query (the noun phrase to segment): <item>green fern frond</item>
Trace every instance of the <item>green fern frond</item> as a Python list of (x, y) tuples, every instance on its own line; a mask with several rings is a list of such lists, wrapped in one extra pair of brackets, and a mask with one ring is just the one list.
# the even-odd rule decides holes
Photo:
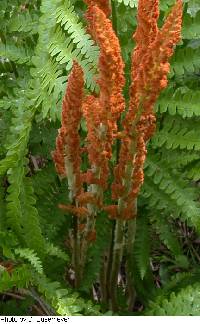
[(132, 8), (137, 7), (138, 4), (138, 0), (114, 0), (118, 2), (118, 3), (122, 3), (126, 6), (130, 6)]
[(167, 209), (169, 212), (177, 215), (177, 217), (179, 216), (181, 211), (179, 209), (175, 202), (169, 195), (164, 192), (160, 190), (158, 190), (158, 186), (149, 178), (145, 174), (145, 182), (142, 188), (141, 195), (148, 203), (148, 208), (154, 208), (160, 212)]
[(0, 115), (0, 141), (2, 145), (1, 144), (0, 151), (0, 156), (1, 158), (6, 155), (6, 150), (4, 144), (6, 141), (9, 131), (11, 120), (12, 113), (9, 111), (10, 105), (10, 100), (8, 103), (8, 97), (5, 97), (1, 100), (0, 98), (0, 108), (2, 113)]
[(150, 304), (149, 310), (145, 311), (145, 315), (156, 316), (196, 316), (200, 315), (200, 287), (199, 282), (195, 284), (184, 288), (178, 293), (177, 294), (173, 293), (170, 295), (169, 299), (165, 298), (167, 299), (158, 298), (158, 300)]
[(171, 62), (171, 69), (170, 76), (175, 76), (175, 78), (179, 77), (184, 74), (187, 73), (194, 73), (195, 71), (199, 71), (200, 65), (199, 49), (195, 49), (188, 47), (184, 48), (177, 48), (175, 54), (172, 59)]
[(8, 178), (10, 185), (8, 189), (8, 194), (6, 198), (7, 204), (7, 212), (6, 216), (8, 225), (12, 230), (15, 234), (21, 243), (22, 243), (22, 226), (21, 228), (22, 220), (21, 208), (20, 199), (20, 191), (22, 184), (24, 173), (24, 168), (18, 165), (17, 168), (18, 169), (14, 168), (10, 170)]
[(47, 91), (49, 95), (51, 94), (52, 90), (54, 90), (55, 85), (62, 73), (61, 69), (59, 68), (59, 64), (52, 59), (49, 59), (39, 72), (41, 76), (41, 84), (43, 89), (47, 88)]
[(194, 271), (195, 272), (181, 272), (174, 274), (176, 275), (171, 276), (168, 282), (166, 282), (166, 284), (158, 294), (158, 295), (162, 296), (162, 299), (164, 296), (168, 297), (172, 290), (177, 292), (189, 285), (190, 285), (194, 284), (198, 279), (199, 281), (199, 273)]
[(30, 267), (26, 265), (22, 265), (13, 269), (12, 273), (10, 275), (6, 270), (1, 273), (0, 288), (0, 292), (3, 292), (13, 288), (25, 288), (29, 286), (32, 280), (31, 276)]
[(5, 158), (4, 159), (0, 161), (0, 174), (4, 174), (9, 168), (14, 167), (17, 162), (21, 160), (22, 160), (26, 153), (27, 149), (27, 145), (29, 138), (29, 134), (31, 129), (31, 125), (32, 119), (34, 115), (34, 109), (28, 109), (28, 107), (25, 111), (22, 107), (22, 109), (15, 109), (14, 112), (14, 117), (12, 120), (12, 125), (10, 131), (9, 137), (8, 138), (8, 142), (6, 146), (7, 153)]
[(173, 6), (175, 2), (175, 0), (162, 0), (158, 1), (160, 2), (160, 10), (164, 11), (165, 12), (169, 11), (169, 8)]
[(34, 195), (34, 191), (32, 186), (32, 182), (30, 178), (24, 176), (23, 180), (20, 194), (21, 216), (22, 221), (21, 225), (23, 228), (23, 237), (26, 243), (26, 246), (36, 251), (40, 256), (44, 255), (45, 251), (45, 241), (41, 231), (41, 227), (40, 225), (38, 211), (35, 206), (36, 200)]
[(1, 230), (0, 231), (0, 247), (2, 252), (2, 256), (5, 258), (10, 259), (14, 259), (13, 248), (16, 248), (18, 242), (15, 236), (11, 231), (5, 230), (6, 227), (2, 227), (2, 229), (0, 225)]
[(76, 48), (74, 48), (74, 45), (70, 37), (67, 38), (60, 27), (57, 27), (54, 34), (51, 39), (50, 42), (49, 48), (49, 52), (52, 57), (55, 57), (56, 61), (60, 64), (66, 64), (66, 70), (68, 71), (71, 69), (73, 60), (76, 60), (82, 66), (87, 86), (91, 88), (93, 90), (95, 89), (96, 85), (93, 78), (96, 72), (96, 63), (93, 58), (84, 58), (82, 53), (81, 53), (80, 49)]
[(47, 255), (54, 256), (61, 259), (65, 261), (68, 261), (69, 259), (68, 255), (57, 246), (55, 246), (51, 243), (50, 242), (46, 242), (46, 248), (45, 248)]
[(41, 257), (45, 252), (44, 248), (45, 246), (45, 242), (41, 232), (37, 210), (34, 206), (35, 202), (32, 185), (31, 183), (31, 179), (25, 177), (24, 171), (24, 167), (19, 164), (14, 168), (10, 169), (8, 180), (10, 184), (8, 188), (7, 203), (7, 214), (6, 216), (8, 225), (13, 231), (18, 238), (22, 246), (26, 246), (37, 251)]
[(79, 297), (77, 293), (72, 293), (70, 290), (62, 288), (59, 282), (52, 282), (44, 276), (39, 277), (35, 278), (35, 282), (40, 293), (42, 293), (45, 297), (51, 304), (57, 312), (57, 315), (65, 316), (76, 315), (81, 315), (85, 310), (85, 315), (98, 315), (100, 314), (97, 308), (93, 304), (83, 300)]
[(38, 33), (38, 20), (39, 18), (37, 14), (32, 15), (28, 12), (19, 13), (18, 11), (18, 13), (12, 16), (12, 18), (7, 25), (7, 28), (10, 33), (15, 32), (20, 32), (27, 33), (30, 35), (34, 35)]
[(26, 248), (17, 248), (19, 249), (15, 249), (15, 254), (20, 256), (22, 258), (28, 261), (39, 274), (43, 274), (43, 267), (41, 261), (37, 255), (33, 250)]
[(155, 213), (151, 215), (150, 219), (153, 226), (158, 234), (160, 239), (166, 246), (171, 252), (174, 257), (178, 257), (181, 255), (183, 255), (183, 253), (180, 242), (178, 240), (176, 234), (175, 234), (172, 226), (169, 222), (166, 216), (167, 215), (160, 215), (157, 213)]
[[(57, 27), (51, 39), (49, 46), (49, 52), (51, 56), (56, 58), (56, 61), (60, 63), (60, 64), (67, 63), (66, 68), (66, 70), (70, 70), (72, 66), (72, 62), (74, 58), (81, 59), (82, 57), (80, 51), (78, 51), (72, 52), (74, 51), (74, 47), (72, 42), (70, 38), (66, 38), (66, 35), (65, 35), (60, 27)], [(62, 43), (65, 42), (65, 44)]]
[(198, 90), (191, 90), (185, 87), (180, 87), (175, 90), (175, 89), (169, 87), (167, 90), (162, 93), (156, 105), (156, 110), (158, 110), (162, 113), (167, 112), (171, 115), (174, 116), (177, 114), (183, 117), (183, 118), (196, 116), (200, 116), (200, 107), (199, 103), (200, 91)]
[(182, 37), (185, 39), (199, 39), (200, 37), (200, 12), (199, 10), (195, 16), (196, 17), (192, 17), (188, 14), (184, 14), (183, 21), (182, 33)]
[(15, 46), (17, 45), (5, 43), (7, 44), (0, 43), (0, 56), (3, 58), (9, 59), (9, 60), (14, 62), (18, 64), (30, 64), (30, 60), (31, 56), (22, 46), (20, 47)]
[(200, 150), (200, 132), (198, 123), (199, 122), (191, 119), (181, 119), (177, 116), (173, 118), (169, 116), (164, 120), (163, 126), (161, 130), (157, 131), (156, 136), (153, 137), (152, 141), (153, 147), (161, 147), (165, 146), (168, 149), (175, 149), (180, 148), (178, 149), (195, 150)]
[[(52, 121), (54, 121), (58, 119), (60, 119), (61, 109), (61, 104), (62, 98), (61, 94), (63, 94), (66, 87), (66, 77), (59, 76), (61, 77), (56, 78), (54, 84), (50, 79), (50, 81), (45, 88), (41, 86), (42, 79), (34, 80), (33, 84), (33, 88), (31, 96), (32, 97), (36, 99), (36, 100), (35, 104), (37, 108), (38, 110), (41, 104), (42, 106), (41, 112), (37, 117), (37, 121), (39, 122), (44, 119), (50, 114)], [(52, 86), (53, 92), (49, 93), (50, 86), (51, 88)], [(38, 86), (40, 89), (39, 93), (38, 91)], [(54, 73), (57, 73), (56, 69)]]
[[(40, 10), (42, 14), (41, 14), (38, 25), (38, 30), (39, 36), (36, 48), (35, 49), (35, 54), (32, 58), (32, 62), (35, 67), (30, 71), (33, 78), (31, 86), (32, 90), (31, 97), (37, 100), (37, 110), (41, 109), (42, 115), (41, 113), (40, 119), (45, 118), (50, 111), (50, 117), (55, 119), (55, 112), (57, 109), (56, 105), (62, 92), (64, 89), (62, 84), (64, 80), (61, 76), (63, 71), (58, 62), (55, 61), (50, 55), (48, 50), (50, 42), (50, 40), (54, 33), (56, 26), (55, 12), (57, 8), (57, 2), (50, 2), (46, 0), (42, 0)], [(51, 109), (52, 105), (54, 112), (52, 117), (51, 115)]]
[[(0, 57), (0, 73), (12, 73), (13, 71), (13, 69), (12, 62), (8, 60), (8, 59), (4, 57)], [(1, 89), (2, 87), (2, 83), (1, 86), (0, 91), (3, 92)]]
[(88, 256), (88, 262), (87, 264), (85, 273), (81, 287), (82, 292), (83, 291), (90, 291), (92, 284), (97, 280), (98, 280), (101, 269), (102, 261), (102, 256), (103, 256), (105, 252), (107, 247), (107, 241), (108, 243), (111, 239), (112, 231), (112, 226), (111, 222), (107, 219), (107, 215), (102, 213), (102, 214), (97, 217), (96, 227), (97, 235), (96, 241), (91, 245)]
[(199, 160), (194, 163), (192, 165), (189, 169), (188, 167), (188, 171), (186, 168), (186, 173), (188, 178), (194, 181), (199, 181), (200, 179), (200, 162)]
[(66, 3), (59, 6), (55, 14), (56, 15), (57, 23), (61, 24), (65, 31), (67, 31), (70, 36), (71, 41), (75, 44), (77, 49), (80, 49), (81, 54), (82, 54), (86, 55), (84, 56), (89, 59), (89, 62), (94, 62), (92, 63), (96, 65), (98, 57), (99, 53), (98, 48), (94, 43), (89, 34), (87, 34), (85, 29), (83, 25), (80, 21), (78, 16), (77, 15), (74, 10), (74, 8), (70, 3), (66, 4)]
[[(9, 185), (6, 199), (7, 203), (7, 223), (16, 235), (18, 238), (21, 244), (26, 245), (42, 254), (44, 253), (44, 243), (39, 224), (37, 211), (34, 206), (35, 202), (31, 181), (31, 179), (25, 177), (27, 172), (26, 169), (28, 161), (25, 157), (27, 153), (27, 145), (29, 140), (29, 136), (32, 124), (32, 119), (34, 115), (34, 108), (26, 107), (26, 111), (23, 106), (15, 110), (15, 115), (13, 119), (6, 145), (7, 153), (6, 157), (0, 161), (0, 170), (2, 174), (7, 172)], [(24, 98), (24, 106), (28, 99)], [(30, 99), (28, 104), (31, 104)]]
[(87, 34), (83, 26), (73, 8), (73, 6), (64, 4), (62, 0), (54, 1), (50, 4), (48, 0), (42, 0), (41, 9), (42, 14), (39, 20), (39, 25), (38, 29), (39, 35), (39, 39), (35, 50), (35, 54), (32, 60), (35, 68), (30, 71), (34, 79), (34, 84), (33, 89), (36, 88), (41, 90), (34, 93), (37, 100), (37, 106), (42, 112), (40, 119), (44, 119), (49, 113), (52, 119), (54, 120), (58, 118), (61, 107), (61, 103), (60, 99), (62, 96), (65, 88), (66, 76), (62, 76), (64, 72), (64, 67), (68, 72), (72, 65), (73, 60), (77, 60), (84, 70), (85, 78), (87, 87), (93, 91), (95, 89), (96, 85), (94, 78), (96, 71), (96, 64), (98, 53), (97, 48), (91, 39)]
[(176, 166), (177, 169), (181, 169), (184, 167), (191, 166), (191, 163), (197, 163), (199, 160), (199, 155), (198, 151), (196, 152), (187, 151), (183, 150), (180, 151), (179, 149), (175, 150), (173, 150), (173, 155), (171, 150), (168, 150), (164, 148), (161, 152), (162, 156), (162, 160), (164, 160), (169, 168), (173, 165), (177, 165)]
[(70, 224), (70, 218), (66, 218), (62, 212), (58, 207), (58, 204), (66, 200), (68, 195), (65, 182), (61, 184), (58, 181), (53, 164), (51, 162), (47, 167), (36, 173), (33, 177), (33, 185), (37, 199), (36, 205), (39, 215), (40, 222), (42, 231), (47, 238), (51, 242), (62, 242), (65, 238), (66, 233), (69, 228)]
[[(1, 229), (2, 231), (4, 227), (5, 215), (5, 209), (6, 211), (5, 204), (5, 200), (4, 198), (5, 192), (4, 192), (5, 190), (3, 186), (3, 177), (0, 177), (0, 237), (1, 235)], [(1, 245), (1, 241), (0, 243)]]
[(176, 171), (171, 171), (158, 159), (149, 155), (146, 165), (145, 174), (144, 195), (145, 198), (150, 198), (149, 203), (151, 207), (155, 206), (154, 207), (159, 210), (174, 209), (173, 216), (175, 218), (181, 216), (183, 220), (187, 220), (191, 224), (198, 230), (200, 229), (200, 221), (199, 217), (200, 213), (200, 206), (197, 200), (198, 197), (196, 189), (190, 186), (187, 180), (182, 179), (181, 174)]
[(190, 1), (187, 1), (187, 13), (188, 13), (193, 17), (195, 17), (197, 12), (200, 10), (200, 4), (198, 0), (194, 0)]

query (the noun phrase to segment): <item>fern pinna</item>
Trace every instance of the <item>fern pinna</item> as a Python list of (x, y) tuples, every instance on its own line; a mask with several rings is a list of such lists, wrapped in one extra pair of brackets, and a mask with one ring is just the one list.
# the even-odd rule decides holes
[[(86, 254), (90, 245), (96, 238), (95, 221), (101, 211), (106, 211), (109, 217), (115, 220), (112, 248), (109, 258), (110, 272), (102, 285), (108, 287), (107, 298), (111, 303), (112, 309), (116, 310), (118, 306), (117, 295), (117, 286), (118, 274), (123, 254), (125, 237), (130, 250), (134, 242), (135, 220), (137, 212), (137, 197), (144, 178), (143, 169), (147, 151), (146, 144), (155, 132), (155, 115), (153, 109), (156, 100), (161, 90), (167, 86), (167, 76), (170, 67), (169, 60), (173, 53), (173, 48), (180, 40), (182, 17), (182, 1), (178, 0), (162, 26), (159, 30), (157, 23), (159, 15), (159, 2), (155, 0), (149, 1), (141, 0), (138, 4), (138, 26), (134, 35), (136, 46), (132, 54), (131, 65), (131, 83), (129, 92), (130, 96), (129, 105), (125, 109), (125, 100), (123, 96), (123, 88), (125, 84), (124, 68), (119, 41), (114, 31), (109, 17), (110, 13), (109, 3), (105, 1), (87, 1), (88, 7), (85, 15), (88, 25), (88, 31), (99, 46), (100, 52), (98, 67), (99, 71), (97, 82), (99, 86), (99, 93), (95, 95), (83, 95), (83, 73), (81, 68), (75, 61), (68, 82), (66, 94), (63, 101), (62, 114), (62, 125), (57, 138), (54, 159), (57, 171), (62, 176), (67, 176), (71, 205), (59, 205), (66, 212), (70, 212), (75, 219), (70, 244), (72, 252), (72, 266), (75, 272), (75, 283), (76, 287), (80, 286), (86, 261)], [(113, 172), (113, 181), (111, 187), (112, 201), (108, 206), (104, 200), (104, 192), (108, 189), (109, 169), (109, 162), (112, 156), (112, 147), (117, 138), (120, 147)], [(84, 145), (80, 148), (79, 127), (82, 117), (86, 119), (87, 135)], [(81, 172), (81, 152), (86, 152), (88, 159), (88, 169), (85, 173)], [(120, 121), (120, 116), (125, 112), (125, 116)], [(128, 237), (124, 234), (128, 227)]]

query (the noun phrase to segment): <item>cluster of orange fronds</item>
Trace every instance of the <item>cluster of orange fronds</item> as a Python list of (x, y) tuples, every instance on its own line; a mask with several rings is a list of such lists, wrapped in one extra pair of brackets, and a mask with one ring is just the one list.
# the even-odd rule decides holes
[(168, 62), (173, 53), (173, 47), (180, 40), (182, 17), (182, 1), (178, 0), (166, 20), (160, 31), (157, 26), (158, 12), (158, 0), (152, 0), (150, 1), (140, 0), (138, 10), (138, 27), (134, 36), (137, 45), (132, 57), (132, 83), (130, 87), (130, 102), (129, 109), (123, 122), (124, 131), (126, 140), (122, 141), (120, 153), (119, 162), (115, 169), (115, 181), (113, 184), (113, 199), (122, 198), (124, 203), (124, 210), (122, 217), (127, 219), (134, 217), (134, 201), (138, 194), (140, 187), (144, 180), (143, 168), (146, 155), (146, 143), (153, 134), (155, 130), (155, 122), (156, 120), (153, 109), (155, 102), (159, 95), (161, 90), (167, 86), (167, 76), (170, 66)]
[(82, 115), (81, 107), (83, 98), (84, 82), (83, 72), (80, 66), (74, 61), (72, 71), (69, 77), (68, 82), (67, 89), (63, 100), (62, 109), (62, 119), (61, 121), (62, 125), (59, 131), (56, 141), (56, 149), (53, 154), (53, 157), (58, 174), (62, 176), (67, 176), (72, 178), (71, 181), (73, 188), (71, 188), (74, 194), (80, 193), (81, 187), (81, 175), (80, 171), (81, 163), (80, 144), (79, 131), (79, 126)]
[[(124, 71), (124, 63), (122, 59), (119, 41), (113, 29), (109, 16), (110, 12), (109, 0), (85, 0), (88, 6), (86, 16), (89, 32), (100, 49), (100, 53), (98, 66), (99, 74), (97, 82), (99, 86), (99, 94), (83, 96), (83, 73), (81, 67), (74, 63), (63, 102), (62, 119), (62, 126), (57, 137), (56, 150), (54, 154), (55, 165), (59, 174), (73, 177), (70, 182), (74, 184), (74, 197), (77, 206), (61, 206), (65, 211), (69, 211), (80, 217), (88, 217), (89, 213), (87, 205), (91, 204), (103, 209), (113, 218), (129, 219), (134, 217), (135, 202), (144, 179), (143, 168), (147, 153), (146, 144), (154, 133), (156, 120), (153, 108), (160, 93), (167, 85), (167, 75), (170, 69), (169, 60), (173, 53), (174, 47), (180, 39), (182, 19), (182, 0), (177, 0), (162, 28), (159, 29), (157, 23), (159, 15), (159, 0), (138, 0), (138, 26), (134, 35), (136, 46), (132, 54), (130, 97), (129, 106), (122, 124), (123, 130), (119, 132), (117, 123), (121, 115), (125, 110), (125, 101), (122, 93), (125, 84)], [(114, 180), (112, 186), (112, 196), (115, 203), (104, 207), (102, 191), (99, 195), (98, 186), (103, 190), (107, 188), (109, 169), (108, 163), (112, 156), (112, 145), (117, 137), (121, 143), (118, 162), (114, 170)], [(83, 116), (86, 120), (87, 128), (86, 149), (90, 166), (89, 170), (81, 175), (81, 153), (79, 136), (78, 132), (80, 120)], [(85, 192), (82, 185), (85, 181), (89, 185), (97, 185), (90, 188), (91, 192)], [(84, 228), (84, 224), (79, 224), (80, 228)], [(121, 201), (117, 205), (116, 200)]]

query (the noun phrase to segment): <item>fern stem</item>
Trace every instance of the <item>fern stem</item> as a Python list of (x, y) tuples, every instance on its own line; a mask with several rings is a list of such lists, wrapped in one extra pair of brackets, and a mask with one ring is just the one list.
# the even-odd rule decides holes
[[(132, 262), (134, 246), (136, 229), (136, 218), (132, 219), (127, 222), (127, 230), (126, 249), (126, 253), (127, 251), (126, 258), (127, 258), (126, 263), (126, 272), (127, 284), (128, 304), (128, 309), (129, 311), (133, 311), (134, 304), (135, 302), (136, 292), (134, 287), (133, 270), (133, 266)], [(137, 208), (136, 203), (137, 205), (137, 200), (135, 203), (135, 208)]]
[(80, 246), (80, 257), (79, 270), (79, 275), (80, 283), (83, 277), (86, 260), (87, 258), (87, 254), (90, 243), (87, 238), (89, 233), (93, 230), (94, 230), (95, 224), (95, 219), (94, 215), (90, 215), (87, 219), (86, 228), (84, 232), (84, 236), (82, 238), (82, 243)]
[[(96, 206), (92, 204), (88, 204), (87, 207), (90, 213), (90, 214), (87, 218), (87, 220), (84, 232), (82, 239), (82, 243), (80, 246), (80, 267), (79, 271), (80, 281), (82, 280), (87, 256), (88, 249), (91, 243), (91, 241), (89, 237), (90, 233), (95, 233), (96, 215), (98, 211), (97, 206)], [(90, 192), (99, 197), (103, 197), (103, 192), (101, 187), (98, 185), (94, 184), (90, 186)], [(97, 177), (99, 174), (99, 170), (97, 170)]]
[(101, 302), (103, 306), (107, 307), (108, 303), (108, 289), (107, 285), (108, 281), (107, 279), (108, 277), (108, 273), (109, 257), (110, 251), (106, 251), (103, 256), (103, 259), (101, 268), (99, 277), (100, 283), (101, 298)]
[(74, 239), (73, 254), (74, 254), (73, 258), (74, 262), (75, 280), (75, 286), (77, 289), (80, 285), (81, 278), (80, 273), (80, 236), (78, 232), (78, 227), (79, 221), (76, 216), (75, 220), (74, 229)]
[(114, 240), (112, 258), (112, 263), (110, 279), (109, 285), (111, 308), (113, 311), (117, 311), (118, 307), (117, 295), (118, 275), (121, 262), (123, 253), (124, 241), (124, 229), (125, 221), (120, 219), (119, 218), (116, 222), (115, 227)]
[(113, 224), (112, 229), (111, 241), (107, 251), (105, 253), (103, 263), (100, 274), (100, 278), (101, 296), (101, 300), (104, 306), (108, 308), (109, 302), (110, 292), (110, 288), (111, 270), (112, 266), (113, 250), (114, 242), (115, 228), (115, 224)]

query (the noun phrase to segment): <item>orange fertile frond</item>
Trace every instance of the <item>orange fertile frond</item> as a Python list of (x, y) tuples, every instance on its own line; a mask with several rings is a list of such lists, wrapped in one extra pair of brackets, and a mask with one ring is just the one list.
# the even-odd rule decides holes
[(87, 234), (86, 239), (88, 242), (92, 242), (96, 240), (96, 230), (93, 230), (91, 231)]
[(81, 108), (82, 104), (84, 85), (83, 72), (81, 67), (74, 61), (72, 70), (68, 80), (67, 89), (63, 100), (62, 109), (62, 114), (61, 127), (58, 135), (56, 141), (56, 149), (54, 153), (53, 152), (53, 157), (57, 171), (61, 175), (67, 175), (70, 188), (74, 193), (80, 191), (81, 182), (80, 179), (80, 170), (81, 158), (80, 151), (79, 126), (82, 114)]
[(131, 78), (132, 82), (129, 89), (130, 99), (129, 105), (133, 108), (133, 114), (132, 119), (137, 112), (136, 100), (135, 95), (137, 91), (136, 87), (137, 83), (137, 79), (141, 63), (150, 46), (156, 38), (159, 30), (157, 25), (157, 21), (159, 16), (159, 0), (140, 0), (138, 3), (137, 21), (138, 23), (136, 31), (133, 37), (136, 42), (136, 46), (132, 54), (131, 61)]
[(69, 212), (78, 217), (83, 218), (87, 218), (88, 215), (89, 217), (89, 212), (87, 208), (83, 207), (76, 207), (72, 205), (67, 205), (59, 204), (58, 207), (64, 211)]
[(108, 213), (110, 219), (115, 219), (119, 218), (118, 211), (118, 206), (116, 205), (107, 205), (109, 206), (104, 206), (103, 209), (105, 211)]
[(111, 21), (107, 19), (105, 13), (97, 6), (90, 6), (87, 12), (86, 17), (88, 21), (89, 30), (94, 39), (100, 48), (100, 54), (98, 68), (99, 66), (99, 76), (98, 83), (100, 87), (99, 101), (103, 111), (101, 122), (108, 128), (108, 132), (112, 141), (113, 136), (117, 131), (117, 121), (120, 116), (121, 112), (125, 109), (125, 102), (122, 94), (123, 88), (125, 84), (124, 71), (124, 63), (122, 59), (120, 46), (119, 41), (113, 29)]
[(83, 232), (85, 228), (86, 225), (84, 224), (78, 224), (78, 230), (79, 232)]
[(102, 115), (103, 111), (98, 98), (91, 96), (87, 96), (84, 101), (83, 106), (83, 114), (86, 120), (88, 133), (87, 136), (87, 146), (88, 156), (90, 163), (92, 169), (91, 172), (92, 179), (87, 178), (87, 183), (90, 183), (90, 179), (93, 183), (98, 182), (104, 187), (106, 187), (108, 174), (109, 171), (108, 166), (108, 160), (111, 156), (111, 146), (107, 142), (107, 132), (105, 127), (102, 123)]
[(63, 177), (66, 176), (65, 164), (64, 159), (64, 145), (62, 135), (61, 137), (59, 133), (56, 139), (56, 150), (53, 152), (52, 157), (54, 161), (57, 173), (61, 176)]
[[(168, 62), (173, 53), (173, 47), (180, 41), (182, 18), (182, 0), (178, 0), (166, 20), (164, 25), (161, 30), (158, 30), (156, 37), (153, 42), (149, 42), (147, 50), (143, 57), (141, 57), (140, 63), (136, 69), (138, 73), (132, 74), (132, 83), (130, 89), (130, 104), (127, 119), (134, 121), (140, 105), (142, 110), (147, 114), (152, 112), (156, 100), (159, 95), (161, 90), (167, 86), (167, 77), (170, 67)], [(135, 48), (132, 58), (134, 59), (135, 51), (137, 56), (138, 47)], [(140, 46), (142, 48), (141, 43)]]
[(89, 6), (97, 5), (104, 13), (107, 17), (111, 14), (111, 10), (109, 2), (109, 0), (84, 0), (85, 3)]
[(89, 95), (84, 104), (84, 115), (87, 122), (88, 134), (87, 138), (88, 142), (88, 155), (92, 170), (83, 176), (88, 183), (99, 183), (105, 189), (107, 185), (108, 171), (109, 173), (108, 162), (112, 155), (112, 144), (118, 133), (117, 125), (117, 121), (125, 108), (125, 101), (122, 92), (125, 84), (124, 71), (124, 63), (122, 59), (119, 41), (113, 29), (111, 21), (107, 19), (106, 14), (102, 11), (98, 5), (90, 5), (87, 11), (86, 16), (88, 23), (88, 29), (94, 39), (99, 46), (100, 50), (100, 54), (98, 66), (99, 68), (99, 74), (98, 83), (100, 88), (99, 97), (95, 98)]
[(136, 31), (133, 37), (136, 42), (136, 46), (132, 55), (132, 80), (137, 74), (137, 68), (141, 61), (141, 60), (148, 49), (148, 47), (155, 39), (157, 35), (158, 31), (157, 22), (159, 15), (159, 1), (157, 0), (140, 0), (138, 4), (137, 21), (138, 23)]
[(167, 18), (162, 28), (159, 32), (155, 40), (151, 45), (148, 52), (145, 56), (142, 62), (138, 77), (137, 84), (137, 90), (142, 98), (144, 96), (143, 102), (145, 102), (145, 107), (142, 109), (151, 113), (152, 108), (161, 90), (167, 86), (167, 75), (170, 69), (169, 59), (173, 54), (174, 50), (174, 46), (179, 42), (181, 36), (182, 14), (182, 0), (177, 0), (177, 1), (171, 12)]
[(77, 200), (80, 205), (84, 205), (89, 203), (94, 204), (95, 204), (97, 200), (93, 193), (89, 192), (84, 192), (82, 193), (76, 197)]
[(155, 39), (148, 47), (148, 49), (143, 58), (141, 58), (141, 62), (137, 70), (137, 74), (132, 81), (130, 96), (130, 104), (128, 113), (124, 122), (125, 129), (129, 132), (136, 117), (136, 115), (139, 122), (138, 116), (143, 115), (145, 116), (153, 113), (153, 107), (158, 96), (161, 90), (167, 86), (167, 75), (170, 69), (169, 60), (173, 53), (173, 47), (180, 41), (182, 17), (182, 0), (177, 0), (177, 1), (161, 30), (159, 30)]

